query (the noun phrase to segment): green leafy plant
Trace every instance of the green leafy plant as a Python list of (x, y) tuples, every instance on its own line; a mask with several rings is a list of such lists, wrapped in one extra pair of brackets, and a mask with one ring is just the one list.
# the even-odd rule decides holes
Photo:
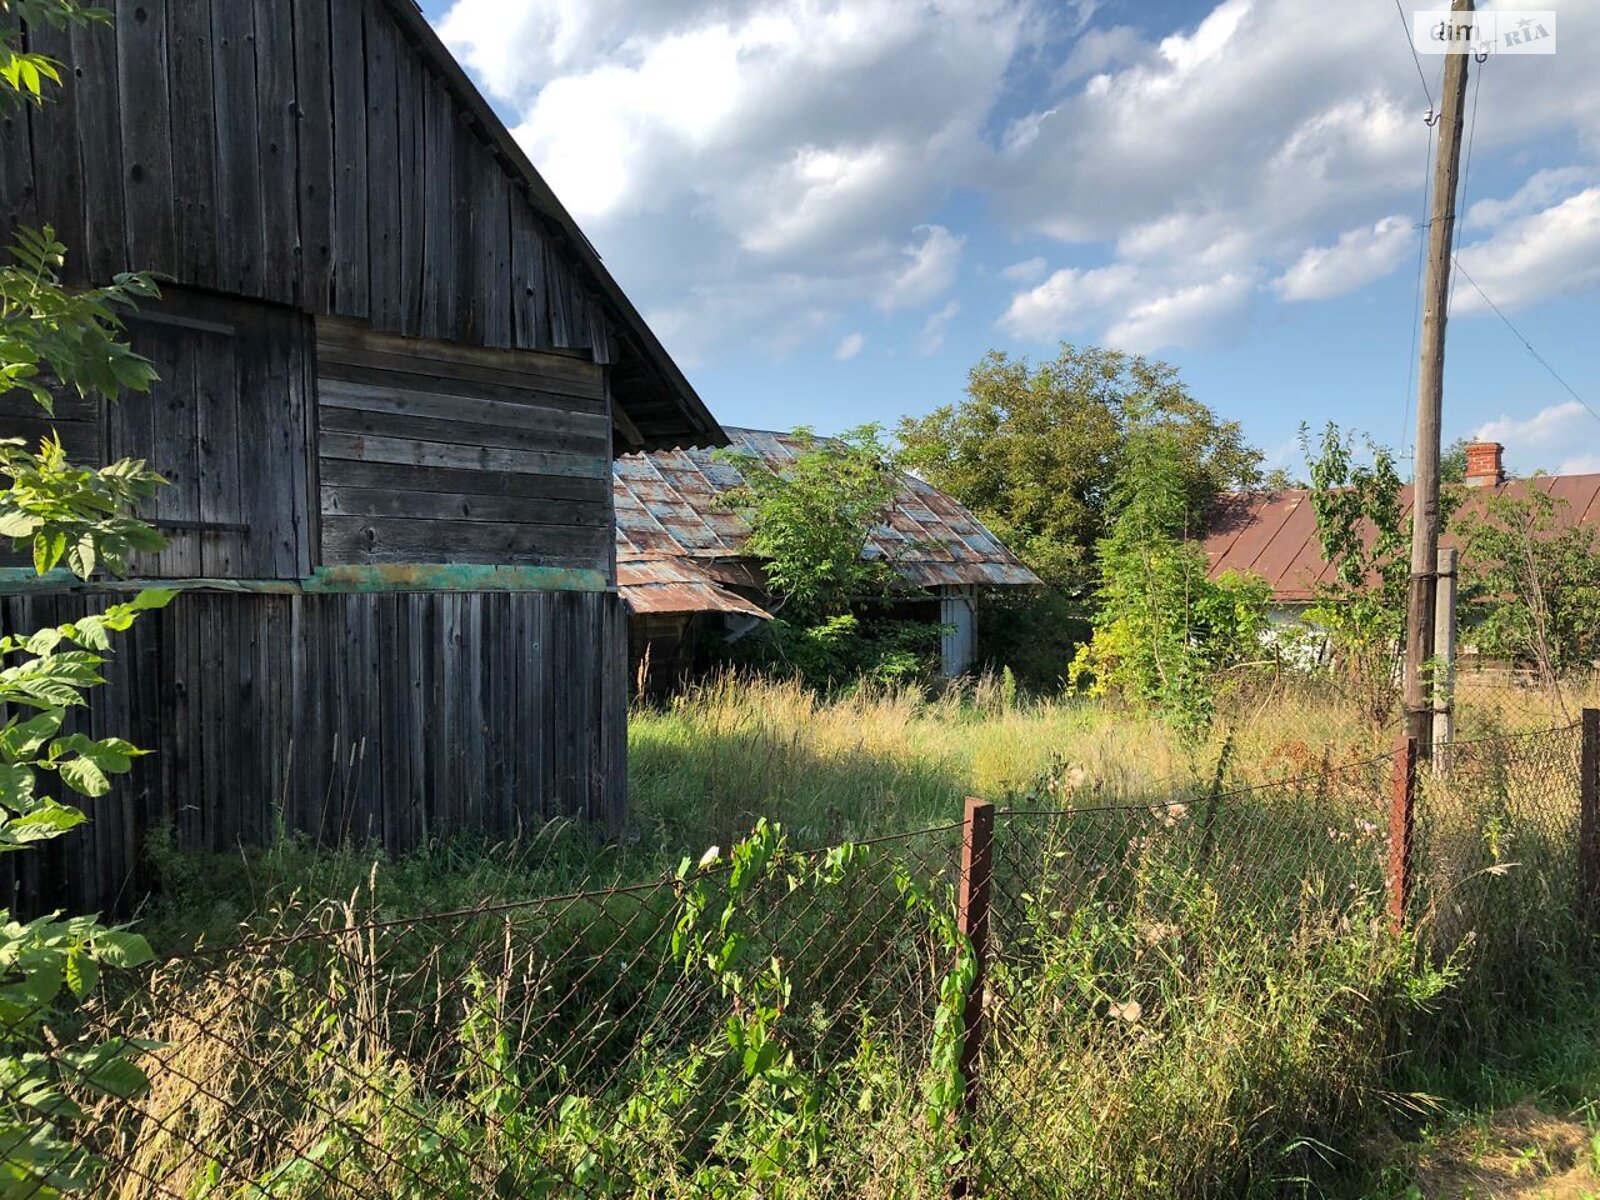
[(1317, 584), (1308, 619), (1325, 634), (1331, 667), (1349, 689), (1370, 721), (1380, 726), (1387, 722), (1399, 697), (1396, 657), (1403, 630), (1409, 570), (1408, 538), (1402, 523), (1401, 483), (1392, 453), (1368, 439), (1363, 443), (1370, 463), (1357, 455), (1357, 438), (1329, 422), (1314, 450), (1308, 429), (1301, 427), (1300, 441), (1308, 461), (1311, 484), (1309, 495), (1324, 560), (1333, 567), (1334, 579)]
[(1564, 511), (1567, 503), (1531, 486), (1518, 494), (1493, 495), (1462, 518), (1465, 625), (1481, 653), (1532, 665), (1544, 685), (1556, 690), (1564, 674), (1600, 659), (1600, 528), (1575, 523)]
[(23, 34), (25, 28), (48, 28), (59, 30), (106, 20), (107, 11), (81, 4), (76, 0), (0, 0), (0, 86), (0, 109), (28, 104), (40, 105), (46, 101), (46, 85), (61, 85), (61, 63), (26, 47)]
[(899, 492), (900, 480), (878, 426), (867, 425), (821, 440), (804, 427), (793, 431), (806, 447), (778, 471), (747, 452), (717, 451), (719, 460), (739, 469), (743, 482), (724, 496), (723, 503), (738, 510), (751, 527), (748, 550), (760, 560), (776, 618), (728, 646), (726, 656), (732, 663), (797, 675), (813, 687), (824, 688), (860, 678), (891, 684), (926, 676), (937, 663), (940, 627), (887, 616), (883, 607), (898, 585), (893, 565), (875, 552), (870, 540), (874, 530), (888, 520)]
[(992, 351), (970, 370), (964, 400), (901, 422), (897, 432), (906, 464), (970, 509), (1052, 588), (1082, 601), (1096, 586), (1095, 556), (1119, 509), (1115, 493), (1133, 429), (1144, 424), (1168, 429), (1190, 511), (1201, 515), (1218, 492), (1256, 482), (1261, 455), (1246, 444), (1239, 424), (1223, 420), (1191, 395), (1171, 364), (1100, 347), (1063, 344), (1054, 359), (1036, 364)]
[[(48, 226), (41, 232), (20, 227), (11, 254), (15, 263), (0, 268), (0, 393), (23, 390), (48, 414), (53, 414), (53, 385), (114, 397), (123, 390), (148, 391), (155, 376), (153, 365), (119, 340), (123, 315), (138, 301), (159, 294), (149, 275), (123, 274), (110, 286), (75, 292), (63, 287), (59, 273), (65, 262), (65, 249)], [(156, 530), (128, 514), (133, 504), (151, 495), (164, 480), (139, 460), (126, 458), (99, 469), (71, 465), (58, 438), (45, 437), (35, 453), (20, 439), (0, 439), (0, 470), (11, 482), (0, 494), (0, 536), (12, 538), (15, 546), (31, 545), (34, 568), (41, 574), (64, 561), (79, 578), (87, 578), (101, 564), (119, 574), (126, 570), (130, 553), (158, 549), (163, 541)]]
[(868, 554), (871, 532), (888, 518), (898, 492), (898, 480), (878, 426), (865, 425), (828, 439), (818, 439), (804, 426), (793, 431), (806, 447), (777, 472), (757, 456), (721, 449), (715, 457), (741, 471), (742, 484), (727, 493), (723, 502), (741, 512), (751, 527), (748, 550), (761, 559), (768, 588), (777, 599), (779, 609), (797, 621), (836, 616), (864, 597), (883, 597), (895, 580), (890, 563)]
[[(86, 1117), (78, 1098), (135, 1095), (147, 1083), (133, 1056), (149, 1044), (131, 1038), (72, 1039), (78, 1009), (97, 989), (102, 968), (135, 966), (151, 957), (143, 937), (86, 916), (48, 916), (22, 922), (0, 909), (0, 1191), (46, 1198), (82, 1188), (96, 1160), (63, 1131)], [(0, 704), (7, 716), (0, 733), (0, 852), (15, 851), (69, 832), (86, 819), (83, 811), (48, 794), (42, 785), (52, 777), (70, 791), (93, 798), (108, 793), (111, 776), (128, 771), (140, 751), (124, 739), (62, 731), (68, 713), (85, 705), (84, 692), (104, 682), (100, 669), (114, 632), (125, 631), (141, 612), (167, 604), (170, 593), (149, 591), (96, 615), (0, 642)], [(55, 386), (115, 398), (124, 390), (147, 391), (155, 377), (153, 366), (120, 340), (123, 314), (158, 291), (150, 275), (125, 274), (103, 287), (71, 292), (60, 280), (67, 250), (48, 229), (16, 229), (11, 264), (0, 268), (0, 394), (21, 390), (52, 416)], [(160, 547), (160, 534), (129, 514), (131, 506), (163, 481), (136, 459), (90, 469), (70, 464), (58, 437), (47, 436), (34, 453), (19, 439), (0, 440), (0, 472), (11, 481), (0, 493), (0, 535), (31, 548), (34, 568), (40, 575), (62, 563), (85, 580), (101, 565), (122, 572), (132, 552)], [(61, 83), (59, 64), (25, 47), (23, 29), (107, 21), (110, 14), (66, 0), (0, 0), (0, 96), (10, 103), (46, 103), (45, 84)]]
[(1269, 590), (1260, 578), (1232, 574), (1209, 580), (1206, 553), (1191, 537), (1197, 527), (1182, 465), (1181, 449), (1170, 427), (1153, 425), (1138, 428), (1130, 435), (1117, 491), (1118, 516), (1096, 551), (1102, 574), (1091, 640), (1079, 649), (1068, 674), (1075, 683), (1087, 682), (1095, 695), (1117, 694), (1158, 711), (1186, 736), (1197, 740), (1211, 727), (1219, 672), (1260, 659)]

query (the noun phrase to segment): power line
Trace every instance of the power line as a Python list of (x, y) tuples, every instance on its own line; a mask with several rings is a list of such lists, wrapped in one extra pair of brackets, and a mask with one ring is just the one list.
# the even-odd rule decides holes
[[(1459, 198), (1456, 208), (1457, 220), (1463, 220), (1466, 215), (1473, 147), (1479, 99), (1487, 57), (1477, 65), (1479, 66), (1474, 78), (1473, 102), (1468, 128), (1466, 153)], [(1455, 291), (1459, 280), (1452, 278), (1451, 287), (1446, 309), (1447, 313), (1453, 309)]]
[(1422, 88), (1428, 102), (1430, 118), (1436, 108), (1413, 40), (1411, 26), (1407, 21), (1400, 0), (1395, 0), (1395, 7), (1405, 33), (1407, 45), (1413, 58)]
[(1528, 339), (1484, 291), (1472, 276), (1462, 266), (1458, 257), (1452, 255), (1455, 269), (1472, 285), (1482, 299), (1520, 342), (1529, 353), (1591, 416), (1600, 422), (1600, 414), (1541, 356)]
[(1416, 275), (1414, 286), (1414, 306), (1411, 326), (1412, 336), (1408, 358), (1408, 371), (1403, 404), (1403, 419), (1401, 435), (1398, 444), (1401, 457), (1406, 457), (1411, 423), (1417, 356), (1423, 273), (1425, 264), (1428, 225), (1427, 220), (1432, 172), (1433, 146), (1433, 124), (1428, 126), (1424, 168), (1420, 220), (1418, 226), (1418, 249)]

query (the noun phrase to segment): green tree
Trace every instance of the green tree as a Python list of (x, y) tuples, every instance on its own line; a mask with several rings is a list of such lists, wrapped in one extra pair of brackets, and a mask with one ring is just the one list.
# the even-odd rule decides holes
[(1333, 579), (1316, 583), (1308, 620), (1326, 634), (1331, 666), (1372, 721), (1380, 726), (1388, 720), (1398, 699), (1397, 655), (1403, 630), (1409, 571), (1409, 541), (1402, 523), (1401, 481), (1391, 451), (1364, 438), (1365, 457), (1357, 454), (1357, 437), (1329, 422), (1314, 448), (1305, 425), (1299, 434), (1311, 481), (1310, 494), (1323, 560), (1333, 568)]
[(1468, 441), (1464, 438), (1457, 438), (1442, 451), (1439, 464), (1439, 473), (1442, 484), (1464, 484), (1468, 465), (1467, 450)]
[(1563, 674), (1600, 659), (1600, 527), (1572, 523), (1565, 502), (1533, 487), (1518, 495), (1487, 496), (1482, 507), (1461, 519), (1464, 622), (1481, 652), (1533, 665), (1545, 685), (1557, 690)]
[(882, 596), (894, 578), (890, 565), (881, 558), (867, 556), (872, 530), (887, 521), (898, 493), (898, 478), (879, 426), (866, 425), (820, 440), (805, 426), (792, 432), (806, 447), (777, 472), (756, 455), (723, 449), (715, 457), (739, 469), (743, 482), (724, 496), (725, 503), (739, 510), (751, 529), (747, 550), (762, 560), (768, 588), (788, 615), (801, 619), (835, 616), (848, 611), (852, 602), (864, 596)]
[(1211, 727), (1220, 672), (1260, 658), (1270, 590), (1262, 579), (1230, 572), (1215, 580), (1208, 579), (1208, 558), (1193, 536), (1198, 518), (1193, 509), (1184, 446), (1177, 431), (1166, 423), (1135, 427), (1129, 435), (1113, 500), (1116, 515), (1097, 552), (1101, 575), (1091, 641), (1081, 648), (1070, 669), (1074, 681), (1090, 680), (1095, 694), (1116, 694), (1159, 712), (1184, 735), (1197, 740)]
[(738, 510), (753, 530), (746, 548), (761, 561), (776, 618), (729, 648), (733, 662), (792, 673), (821, 688), (862, 676), (888, 682), (927, 674), (937, 652), (938, 626), (887, 618), (881, 606), (898, 580), (891, 564), (869, 546), (873, 530), (888, 521), (899, 490), (899, 478), (879, 426), (865, 425), (822, 440), (803, 427), (794, 431), (806, 447), (777, 472), (757, 456), (728, 450), (717, 451), (717, 457), (741, 471), (743, 483), (726, 494), (722, 502)]
[[(96, 989), (102, 967), (136, 965), (151, 954), (142, 937), (87, 917), (48, 916), (24, 922), (0, 909), (0, 1193), (47, 1197), (85, 1188), (95, 1162), (65, 1135), (64, 1128), (84, 1119), (82, 1099), (135, 1094), (147, 1084), (132, 1056), (142, 1045), (123, 1039), (98, 1042), (73, 1038), (74, 1007)], [(127, 771), (140, 751), (123, 739), (62, 731), (69, 712), (84, 705), (86, 691), (104, 682), (100, 669), (114, 632), (125, 630), (142, 611), (168, 602), (166, 593), (148, 591), (91, 617), (0, 642), (0, 852), (13, 852), (65, 834), (87, 819), (81, 810), (45, 790), (52, 778), (70, 792), (93, 797), (106, 794), (113, 774)], [(66, 249), (46, 230), (17, 229), (11, 264), (0, 268), (0, 394), (21, 390), (52, 414), (54, 388), (115, 397), (123, 389), (148, 390), (155, 370), (120, 341), (121, 314), (157, 291), (148, 275), (124, 274), (105, 287), (70, 293), (60, 282)], [(18, 439), (0, 439), (0, 471), (10, 482), (0, 493), (0, 535), (29, 550), (39, 574), (63, 564), (82, 579), (103, 566), (122, 573), (130, 553), (159, 546), (160, 536), (128, 511), (162, 481), (139, 461), (127, 460), (102, 468), (78, 468), (68, 461), (57, 438), (47, 436), (35, 452)], [(68, 0), (0, 0), (0, 104), (47, 103), (46, 85), (61, 82), (61, 65), (27, 49), (22, 28), (103, 22), (109, 15)]]
[(1140, 422), (1170, 430), (1182, 487), (1190, 511), (1201, 517), (1218, 491), (1251, 485), (1259, 479), (1260, 453), (1246, 445), (1238, 423), (1224, 420), (1191, 396), (1174, 367), (1156, 360), (1112, 350), (1064, 344), (1055, 359), (1037, 365), (991, 351), (970, 371), (965, 400), (901, 422), (898, 432), (904, 462), (973, 511), (1047, 583), (1072, 595), (1083, 595), (1095, 584), (1095, 547), (1107, 533), (1114, 508), (1112, 499), (1130, 430)]

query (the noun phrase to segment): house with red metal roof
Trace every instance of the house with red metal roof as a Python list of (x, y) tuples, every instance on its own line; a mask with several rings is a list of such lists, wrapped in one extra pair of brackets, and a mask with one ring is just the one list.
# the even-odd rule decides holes
[[(1288, 616), (1314, 600), (1319, 586), (1333, 581), (1333, 571), (1322, 554), (1309, 492), (1302, 488), (1227, 494), (1219, 500), (1203, 543), (1210, 561), (1208, 574), (1213, 578), (1229, 570), (1254, 573), (1269, 582), (1278, 615)], [(1502, 465), (1503, 446), (1483, 441), (1467, 446), (1466, 497), (1458, 514), (1470, 511), (1488, 496), (1543, 492), (1555, 501), (1555, 519), (1565, 526), (1600, 524), (1600, 474), (1542, 475), (1508, 481)], [(1402, 487), (1402, 519), (1409, 524), (1413, 489)], [(1441, 547), (1459, 547), (1459, 539), (1447, 528), (1441, 538)]]

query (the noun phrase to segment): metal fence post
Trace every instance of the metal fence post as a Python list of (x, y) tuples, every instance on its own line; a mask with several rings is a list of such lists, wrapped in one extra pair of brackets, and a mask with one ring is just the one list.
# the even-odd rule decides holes
[(1581, 748), (1580, 753), (1578, 874), (1580, 914), (1587, 930), (1592, 932), (1600, 912), (1600, 709), (1584, 708), (1581, 713)]
[(1418, 744), (1415, 736), (1403, 735), (1397, 741), (1393, 756), (1390, 782), (1389, 849), (1386, 885), (1391, 929), (1396, 933), (1403, 931), (1412, 888), (1413, 870), (1414, 806)]
[[(961, 1103), (963, 1149), (967, 1132), (976, 1116), (979, 1087), (978, 1068), (983, 1032), (985, 979), (993, 858), (994, 804), (974, 797), (967, 797), (965, 809), (958, 915), (959, 927), (970, 943), (976, 964), (964, 1011), (964, 1037), (959, 1063), (963, 1091)], [(950, 1196), (959, 1198), (969, 1195), (968, 1167), (964, 1161), (950, 1184)]]

